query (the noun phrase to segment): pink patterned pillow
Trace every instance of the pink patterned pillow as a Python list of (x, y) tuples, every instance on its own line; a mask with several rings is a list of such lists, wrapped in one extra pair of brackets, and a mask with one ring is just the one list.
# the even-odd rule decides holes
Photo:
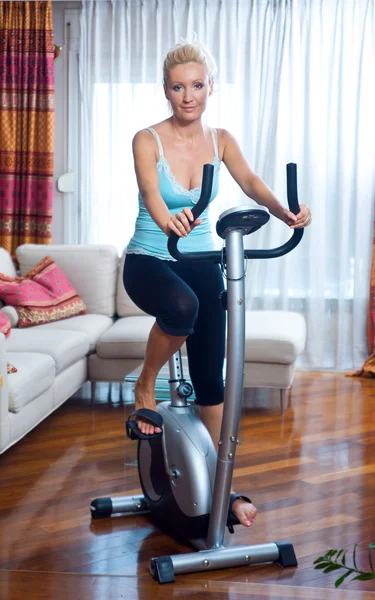
[(19, 316), (18, 327), (26, 327), (59, 320), (73, 316), (87, 313), (86, 307), (69, 281), (61, 270), (50, 257), (46, 257), (31, 271), (24, 277), (12, 278), (0, 273), (0, 299), (8, 305), (14, 306)]
[(11, 331), (11, 324), (9, 319), (8, 316), (1, 312), (0, 313), (0, 333), (4, 333), (2, 334), (6, 337), (8, 337)]

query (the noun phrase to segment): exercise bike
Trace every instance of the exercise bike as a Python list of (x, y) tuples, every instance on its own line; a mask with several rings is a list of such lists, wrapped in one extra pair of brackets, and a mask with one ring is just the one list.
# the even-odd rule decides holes
[[(183, 377), (180, 353), (175, 355), (169, 360), (171, 400), (158, 404), (157, 412), (144, 410), (144, 416), (163, 430), (152, 437), (135, 433), (135, 421), (128, 420), (126, 426), (129, 437), (138, 438), (138, 468), (143, 495), (115, 498), (100, 498), (93, 501), (90, 507), (93, 519), (120, 514), (151, 513), (156, 522), (169, 531), (178, 533), (178, 537), (189, 541), (199, 552), (151, 558), (149, 565), (151, 575), (159, 583), (174, 582), (175, 575), (269, 562), (276, 562), (285, 567), (298, 566), (292, 542), (274, 542), (262, 544), (224, 547), (225, 526), (233, 533), (233, 526), (240, 523), (230, 507), (238, 496), (250, 501), (246, 496), (230, 495), (241, 412), (245, 341), (245, 258), (265, 259), (279, 257), (293, 250), (302, 239), (303, 229), (296, 229), (288, 242), (275, 249), (258, 250), (244, 250), (243, 238), (266, 224), (270, 217), (266, 208), (237, 207), (226, 211), (220, 215), (216, 228), (217, 234), (225, 240), (225, 248), (221, 251), (182, 253), (177, 248), (179, 237), (173, 233), (168, 239), (168, 250), (176, 260), (203, 261), (214, 261), (226, 267), (227, 287), (221, 302), (228, 312), (226, 377), (224, 411), (218, 453), (206, 428), (192, 409), (187, 400), (192, 390)], [(213, 165), (205, 165), (200, 199), (192, 210), (195, 220), (208, 205), (212, 187)], [(297, 189), (296, 164), (287, 164), (287, 192), (289, 208), (295, 215), (299, 212)]]

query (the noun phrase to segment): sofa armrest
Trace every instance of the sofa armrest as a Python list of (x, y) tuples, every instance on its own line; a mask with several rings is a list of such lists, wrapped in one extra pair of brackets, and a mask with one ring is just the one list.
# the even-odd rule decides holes
[(9, 445), (9, 419), (8, 396), (8, 385), (7, 364), (5, 346), (5, 340), (4, 335), (0, 333), (0, 374), (2, 377), (2, 384), (0, 388), (0, 453)]

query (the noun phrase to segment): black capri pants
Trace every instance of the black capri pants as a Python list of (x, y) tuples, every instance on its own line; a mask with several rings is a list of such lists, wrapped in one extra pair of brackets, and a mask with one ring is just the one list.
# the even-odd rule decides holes
[(124, 287), (129, 296), (140, 309), (155, 317), (160, 328), (169, 335), (188, 336), (186, 342), (190, 376), (195, 392), (197, 405), (219, 405), (224, 399), (223, 366), (225, 351), (225, 337), (226, 319), (225, 310), (221, 307), (220, 294), (225, 289), (220, 265), (209, 262), (177, 262), (159, 259), (148, 255), (128, 254), (125, 261), (123, 276)]

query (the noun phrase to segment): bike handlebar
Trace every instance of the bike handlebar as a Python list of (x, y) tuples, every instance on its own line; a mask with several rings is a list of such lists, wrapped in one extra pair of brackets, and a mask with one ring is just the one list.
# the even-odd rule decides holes
[(209, 203), (212, 191), (213, 178), (214, 172), (214, 166), (211, 164), (205, 164), (203, 168), (203, 172), (201, 192), (200, 198), (193, 208), (192, 211), (195, 221), (207, 207)]
[[(168, 240), (168, 249), (173, 258), (182, 261), (191, 260), (199, 262), (204, 261), (221, 262), (222, 258), (222, 251), (186, 252), (182, 253), (178, 250), (177, 245), (180, 237), (172, 231)], [(253, 250), (247, 248), (244, 252), (246, 258), (268, 259), (283, 256), (295, 248), (301, 240), (303, 236), (303, 229), (295, 229), (290, 239), (283, 245), (273, 249)], [(207, 208), (211, 196), (214, 168), (212, 164), (205, 164), (203, 170), (203, 177), (202, 181), (201, 194), (197, 204), (193, 207), (192, 212), (195, 220)], [(296, 215), (300, 212), (297, 188), (297, 166), (294, 162), (286, 165), (287, 177), (287, 193), (288, 205), (291, 212)]]

